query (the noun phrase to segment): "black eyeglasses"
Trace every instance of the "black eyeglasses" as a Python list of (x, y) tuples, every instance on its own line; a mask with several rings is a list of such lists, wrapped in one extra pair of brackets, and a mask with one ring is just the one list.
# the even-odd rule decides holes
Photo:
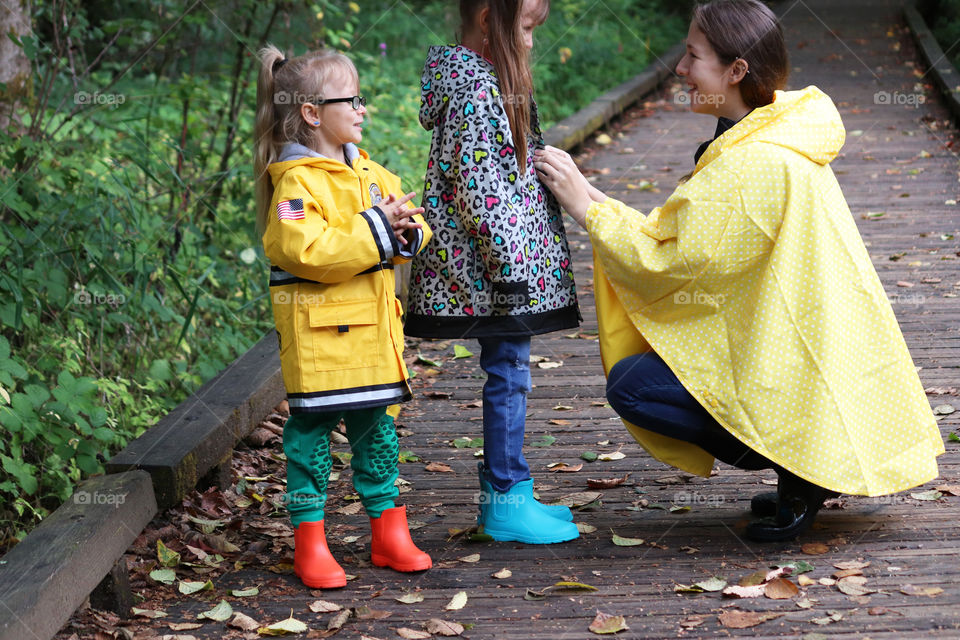
[(365, 97), (357, 95), (357, 96), (319, 100), (313, 103), (317, 105), (343, 102), (350, 103), (353, 109), (356, 110), (360, 108), (360, 106), (365, 106), (367, 101)]

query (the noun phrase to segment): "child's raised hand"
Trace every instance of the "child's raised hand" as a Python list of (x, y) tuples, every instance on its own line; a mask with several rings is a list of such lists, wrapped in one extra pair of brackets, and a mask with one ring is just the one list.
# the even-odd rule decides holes
[(409, 244), (403, 234), (409, 229), (421, 228), (421, 224), (412, 219), (412, 216), (422, 213), (426, 210), (422, 207), (409, 208), (405, 205), (416, 196), (416, 192), (410, 192), (398, 198), (392, 193), (377, 205), (383, 212), (389, 221), (397, 240), (404, 245)]

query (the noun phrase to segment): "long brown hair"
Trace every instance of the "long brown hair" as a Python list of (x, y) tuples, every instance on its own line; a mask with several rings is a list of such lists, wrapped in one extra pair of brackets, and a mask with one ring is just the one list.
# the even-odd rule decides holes
[[(475, 26), (479, 12), (484, 8), (488, 8), (488, 22), (489, 28), (487, 37), (491, 59), (499, 79), (500, 90), (512, 135), (520, 171), (525, 173), (527, 156), (527, 138), (531, 131), (531, 100), (533, 89), (533, 82), (529, 62), (529, 52), (523, 44), (520, 21), (523, 5), (527, 0), (460, 0), (461, 34)], [(538, 23), (543, 23), (549, 11), (549, 0), (542, 0), (542, 15), (538, 16)]]
[(296, 142), (310, 147), (313, 131), (300, 114), (301, 105), (307, 102), (312, 103), (323, 98), (324, 88), (329, 79), (337, 74), (346, 73), (357, 82), (358, 75), (355, 67), (349, 58), (338, 52), (327, 50), (314, 51), (288, 60), (276, 46), (268, 45), (258, 52), (261, 65), (257, 87), (257, 107), (255, 123), (254, 169), (257, 218), (257, 229), (261, 234), (265, 229), (273, 192), (273, 186), (267, 167), (278, 158), (281, 147), (288, 142)]
[(789, 61), (781, 26), (774, 13), (759, 0), (713, 0), (695, 7), (692, 20), (704, 34), (722, 64), (728, 65), (741, 58), (747, 62), (749, 71), (740, 83), (741, 96), (748, 107), (753, 108), (764, 106), (773, 102), (775, 90), (785, 88), (789, 72)]

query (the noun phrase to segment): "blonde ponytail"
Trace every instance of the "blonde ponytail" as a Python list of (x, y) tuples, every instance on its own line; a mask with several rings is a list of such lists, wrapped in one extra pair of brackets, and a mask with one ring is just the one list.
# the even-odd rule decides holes
[(254, 132), (255, 137), (254, 152), (255, 195), (256, 211), (256, 227), (259, 234), (263, 233), (265, 229), (273, 192), (273, 186), (267, 167), (277, 159), (278, 149), (275, 142), (276, 114), (274, 103), (274, 65), (284, 59), (284, 55), (276, 46), (268, 45), (258, 52), (261, 65), (257, 86), (257, 103)]

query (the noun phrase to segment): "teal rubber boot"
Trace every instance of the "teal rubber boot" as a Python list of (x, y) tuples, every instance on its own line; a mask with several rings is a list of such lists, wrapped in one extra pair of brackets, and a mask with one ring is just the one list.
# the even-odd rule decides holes
[[(572, 512), (568, 507), (561, 505), (547, 505), (540, 502), (534, 498), (535, 504), (546, 514), (552, 517), (568, 522), (572, 522), (574, 518)], [(492, 493), (493, 491), (492, 485), (488, 482), (484, 476), (484, 466), (482, 462), (478, 462), (478, 474), (481, 490)]]
[(516, 541), (531, 544), (551, 544), (573, 540), (579, 536), (579, 531), (573, 523), (547, 515), (533, 498), (533, 479), (528, 479), (515, 485), (508, 492), (499, 492), (492, 489), (488, 483), (481, 491), (479, 524), (484, 532), (497, 541)]

